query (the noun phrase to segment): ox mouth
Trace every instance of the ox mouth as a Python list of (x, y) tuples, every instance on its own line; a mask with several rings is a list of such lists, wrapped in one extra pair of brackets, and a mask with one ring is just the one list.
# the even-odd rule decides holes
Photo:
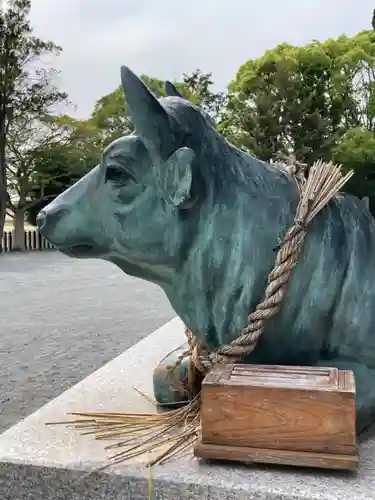
[(72, 246), (62, 247), (59, 250), (63, 253), (69, 256), (80, 257), (91, 256), (95, 253), (96, 253), (94, 248), (92, 245), (88, 244), (80, 244)]

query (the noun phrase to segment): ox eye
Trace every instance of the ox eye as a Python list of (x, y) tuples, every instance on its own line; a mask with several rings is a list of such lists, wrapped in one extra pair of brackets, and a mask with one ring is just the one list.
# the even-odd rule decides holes
[(125, 183), (131, 179), (132, 177), (130, 174), (123, 169), (118, 167), (113, 166), (109, 166), (106, 170), (105, 177), (105, 182), (109, 181), (119, 183)]

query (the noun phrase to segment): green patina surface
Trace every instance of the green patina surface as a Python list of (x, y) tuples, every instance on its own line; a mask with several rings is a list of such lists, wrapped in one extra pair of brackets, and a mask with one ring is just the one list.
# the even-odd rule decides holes
[[(124, 92), (136, 133), (114, 141), (103, 153), (101, 163), (86, 176), (58, 197), (39, 214), (38, 223), (42, 234), (63, 252), (75, 258), (98, 258), (112, 262), (130, 275), (155, 283), (163, 289), (175, 311), (201, 342), (213, 350), (238, 336), (247, 322), (247, 317), (263, 297), (268, 275), (274, 264), (275, 248), (292, 223), (298, 201), (298, 192), (294, 181), (284, 172), (234, 147), (217, 132), (211, 120), (195, 106), (177, 95), (172, 85), (167, 85), (168, 97), (157, 99), (128, 68), (123, 67), (121, 75)], [(334, 366), (354, 371), (357, 389), (357, 428), (359, 433), (369, 426), (375, 418), (375, 221), (361, 201), (349, 195), (335, 197), (312, 222), (298, 265), (292, 273), (287, 294), (279, 312), (268, 321), (257, 348), (247, 361), (256, 363)], [(176, 402), (176, 394), (168, 390), (161, 367), (155, 372), (155, 394), (160, 401)], [(179, 376), (184, 380), (187, 365), (181, 365)]]

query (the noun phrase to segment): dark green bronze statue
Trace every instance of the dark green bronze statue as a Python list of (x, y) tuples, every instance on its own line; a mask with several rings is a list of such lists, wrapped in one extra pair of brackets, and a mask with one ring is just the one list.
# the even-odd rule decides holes
[[(126, 273), (155, 283), (163, 289), (175, 311), (201, 342), (213, 350), (237, 337), (247, 322), (247, 316), (263, 298), (269, 272), (274, 264), (275, 248), (292, 224), (299, 196), (296, 184), (288, 174), (241, 151), (225, 140), (216, 130), (211, 120), (195, 106), (180, 96), (171, 84), (166, 85), (168, 97), (157, 99), (127, 67), (121, 69), (124, 92), (136, 133), (114, 141), (104, 152), (100, 165), (49, 204), (38, 216), (38, 225), (43, 235), (63, 252), (71, 257), (104, 259), (117, 265)], [(256, 363), (331, 366), (354, 371), (357, 388), (357, 429), (359, 433), (375, 421), (375, 221), (361, 201), (349, 195), (339, 195), (313, 220), (305, 240), (300, 260), (292, 274), (286, 296), (278, 313), (268, 321), (258, 346), (248, 361)], [(157, 399), (162, 402), (168, 396), (161, 386), (156, 392)]]

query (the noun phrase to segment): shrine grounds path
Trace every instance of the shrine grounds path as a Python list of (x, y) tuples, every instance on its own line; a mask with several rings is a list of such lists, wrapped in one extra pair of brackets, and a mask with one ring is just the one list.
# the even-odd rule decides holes
[(7, 254), (0, 257), (0, 433), (37, 409), (124, 351), (175, 316), (163, 292), (154, 285), (127, 276), (113, 265), (95, 260), (74, 260), (52, 250), (22, 254)]

